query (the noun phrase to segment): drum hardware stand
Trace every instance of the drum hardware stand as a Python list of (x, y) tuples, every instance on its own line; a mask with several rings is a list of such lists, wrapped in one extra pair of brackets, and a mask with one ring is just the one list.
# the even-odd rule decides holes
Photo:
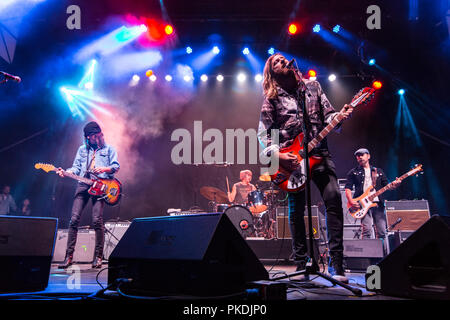
[[(314, 252), (314, 242), (312, 222), (311, 201), (311, 177), (309, 161), (309, 152), (308, 148), (309, 140), (309, 131), (310, 127), (309, 118), (306, 108), (305, 97), (305, 90), (306, 86), (300, 76), (299, 84), (302, 88), (296, 90), (297, 96), (297, 100), (302, 108), (303, 116), (303, 131), (304, 135), (303, 142), (303, 151), (302, 158), (304, 159), (306, 175), (306, 200), (308, 212), (309, 247), (309, 255), (311, 263), (307, 263), (305, 270), (298, 271), (293, 273), (270, 279), (273, 280), (278, 280), (293, 277), (299, 275), (317, 275), (329, 281), (334, 285), (338, 285), (350, 291), (357, 296), (361, 296), (362, 292), (360, 289), (354, 288), (325, 274), (320, 272), (320, 268), (316, 260)], [(299, 72), (298, 66), (293, 69), (295, 73)], [(297, 117), (299, 112), (297, 107)]]

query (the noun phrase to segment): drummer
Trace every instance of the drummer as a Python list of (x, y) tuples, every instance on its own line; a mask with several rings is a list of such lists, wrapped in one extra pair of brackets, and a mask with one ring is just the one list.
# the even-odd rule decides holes
[(254, 185), (250, 183), (252, 179), (252, 172), (249, 170), (241, 170), (240, 173), (240, 182), (233, 184), (232, 191), (227, 193), (228, 197), (228, 200), (232, 203), (240, 205), (246, 205), (248, 198), (248, 194), (257, 189)]

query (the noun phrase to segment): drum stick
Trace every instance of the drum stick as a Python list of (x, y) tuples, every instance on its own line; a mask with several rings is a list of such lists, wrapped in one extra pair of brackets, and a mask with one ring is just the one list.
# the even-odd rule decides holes
[(230, 192), (229, 186), (228, 177), (226, 177), (227, 187), (227, 191)]

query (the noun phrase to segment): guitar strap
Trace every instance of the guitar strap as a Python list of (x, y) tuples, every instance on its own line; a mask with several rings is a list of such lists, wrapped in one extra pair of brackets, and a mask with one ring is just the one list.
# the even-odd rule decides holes
[(372, 181), (372, 185), (375, 189), (376, 186), (377, 174), (377, 168), (375, 167), (373, 167), (373, 170), (371, 172)]

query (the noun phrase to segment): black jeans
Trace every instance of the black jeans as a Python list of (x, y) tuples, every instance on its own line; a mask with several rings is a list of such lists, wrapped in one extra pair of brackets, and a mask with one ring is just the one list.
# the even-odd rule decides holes
[(71, 215), (71, 219), (69, 225), (69, 229), (67, 245), (66, 256), (73, 256), (75, 246), (77, 240), (78, 226), (81, 216), (81, 214), (91, 198), (92, 204), (92, 222), (95, 233), (95, 251), (94, 258), (99, 257), (103, 257), (104, 236), (103, 213), (105, 201), (93, 196), (87, 192), (88, 186), (78, 185), (75, 194)]
[(362, 239), (370, 239), (372, 236), (372, 226), (375, 225), (376, 229), (376, 238), (380, 239), (384, 239), (386, 235), (386, 216), (384, 210), (384, 206), (379, 205), (370, 209), (365, 216), (361, 219), (362, 233)]
[[(312, 171), (312, 180), (316, 185), (320, 192), (326, 208), (326, 213), (327, 233), (329, 241), (329, 248), (330, 256), (332, 260), (338, 259), (342, 261), (343, 251), (343, 212), (341, 196), (337, 182), (334, 163), (329, 157), (325, 157), (323, 161)], [(292, 236), (292, 245), (294, 262), (298, 264), (307, 259), (307, 249), (305, 225), (304, 217), (306, 204), (305, 191), (297, 193), (290, 193), (288, 197), (289, 211), (289, 224)]]

